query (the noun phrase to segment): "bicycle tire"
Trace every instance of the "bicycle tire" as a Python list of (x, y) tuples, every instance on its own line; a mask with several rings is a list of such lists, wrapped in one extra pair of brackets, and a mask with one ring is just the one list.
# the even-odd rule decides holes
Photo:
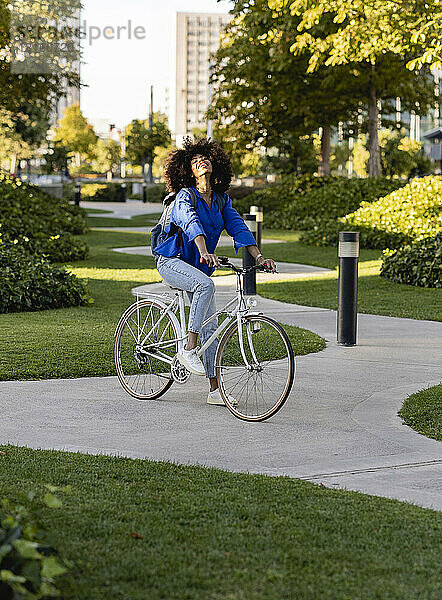
[[(268, 317), (261, 315), (248, 315), (241, 320), (246, 330), (245, 351), (249, 364), (254, 366), (249, 370), (245, 364), (239, 347), (238, 326), (236, 321), (224, 333), (219, 342), (215, 360), (217, 378), (221, 395), (227, 407), (234, 416), (244, 421), (264, 421), (277, 413), (285, 403), (291, 391), (295, 377), (296, 365), (293, 349), (287, 334), (279, 323)], [(274, 394), (277, 389), (277, 398), (268, 402), (265, 398)], [(237, 406), (230, 400), (229, 395), (236, 399)], [(253, 358), (253, 351), (258, 362), (255, 362)], [(287, 375), (281, 375), (285, 370)]]

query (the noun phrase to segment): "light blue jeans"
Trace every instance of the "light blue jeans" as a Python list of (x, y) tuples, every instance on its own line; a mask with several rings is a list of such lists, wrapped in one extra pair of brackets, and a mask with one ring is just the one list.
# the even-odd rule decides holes
[[(216, 312), (215, 297), (215, 286), (211, 278), (198, 269), (178, 258), (159, 256), (157, 260), (157, 269), (164, 282), (172, 286), (186, 291), (191, 304), (188, 322), (188, 330), (195, 333), (199, 333), (201, 344), (205, 343), (218, 327), (218, 319), (216, 318), (209, 322), (206, 326), (202, 328), (202, 322)], [(218, 342), (216, 338), (203, 354), (203, 361), (207, 378), (215, 376), (215, 356)]]

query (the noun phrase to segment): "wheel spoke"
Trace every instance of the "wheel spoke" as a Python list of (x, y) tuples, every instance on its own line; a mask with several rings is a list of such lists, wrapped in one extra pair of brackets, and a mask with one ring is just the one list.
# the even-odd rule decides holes
[[(177, 335), (174, 324), (169, 315), (165, 315), (162, 307), (153, 301), (147, 300), (133, 305), (133, 309), (128, 312), (124, 321), (118, 328), (115, 345), (115, 362), (119, 379), (125, 390), (140, 401), (159, 397), (169, 388), (172, 383), (170, 368), (171, 362), (177, 351)], [(146, 345), (145, 350), (139, 347), (142, 340)], [(144, 341), (146, 328), (150, 329)], [(157, 346), (157, 352), (154, 351)]]
[[(231, 394), (237, 401), (237, 406), (228, 406), (236, 416), (246, 420), (261, 420), (274, 414), (284, 403), (291, 389), (294, 373), (294, 358), (290, 343), (287, 337), (278, 324), (266, 317), (251, 316), (241, 332), (235, 326), (225, 332), (221, 339), (216, 362), (221, 388), (225, 397)], [(239, 335), (244, 335), (244, 348), (247, 360), (252, 365), (252, 370), (248, 370), (244, 363), (239, 342)]]

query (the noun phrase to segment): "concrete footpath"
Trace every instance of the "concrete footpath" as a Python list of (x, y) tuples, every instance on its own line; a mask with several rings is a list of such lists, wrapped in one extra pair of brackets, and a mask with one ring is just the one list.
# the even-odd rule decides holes
[[(358, 346), (349, 348), (336, 345), (336, 311), (260, 299), (259, 308), (281, 322), (299, 326), (315, 332), (327, 340), (326, 350), (298, 358), (295, 383), (289, 399), (281, 411), (266, 423), (251, 424), (237, 420), (225, 408), (206, 405), (206, 380), (194, 376), (184, 385), (175, 384), (160, 401), (138, 402), (125, 393), (115, 377), (27, 382), (3, 382), (0, 389), (0, 441), (35, 448), (48, 448), (175, 461), (186, 464), (198, 464), (231, 470), (301, 478), (330, 487), (340, 487), (407, 501), (421, 506), (442, 510), (442, 444), (418, 434), (402, 424), (396, 412), (409, 394), (442, 382), (442, 323), (360, 314), (358, 325)], [(227, 277), (216, 277), (218, 302), (223, 304), (232, 291)], [(158, 283), (150, 289), (164, 289)]]

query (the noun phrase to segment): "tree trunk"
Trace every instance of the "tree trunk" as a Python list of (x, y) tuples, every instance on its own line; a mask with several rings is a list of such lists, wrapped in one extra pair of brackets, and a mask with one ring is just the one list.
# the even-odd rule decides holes
[(369, 121), (368, 122), (368, 141), (369, 159), (368, 164), (370, 177), (376, 177), (381, 175), (381, 170), (380, 151), (378, 134), (379, 126), (379, 115), (377, 99), (377, 92), (374, 81), (375, 65), (372, 65), (372, 70), (370, 84), (370, 94), (368, 110)]
[(326, 176), (330, 175), (330, 157), (331, 135), (331, 125), (324, 125), (322, 129), (321, 144), (321, 153), (319, 169), (319, 176)]

